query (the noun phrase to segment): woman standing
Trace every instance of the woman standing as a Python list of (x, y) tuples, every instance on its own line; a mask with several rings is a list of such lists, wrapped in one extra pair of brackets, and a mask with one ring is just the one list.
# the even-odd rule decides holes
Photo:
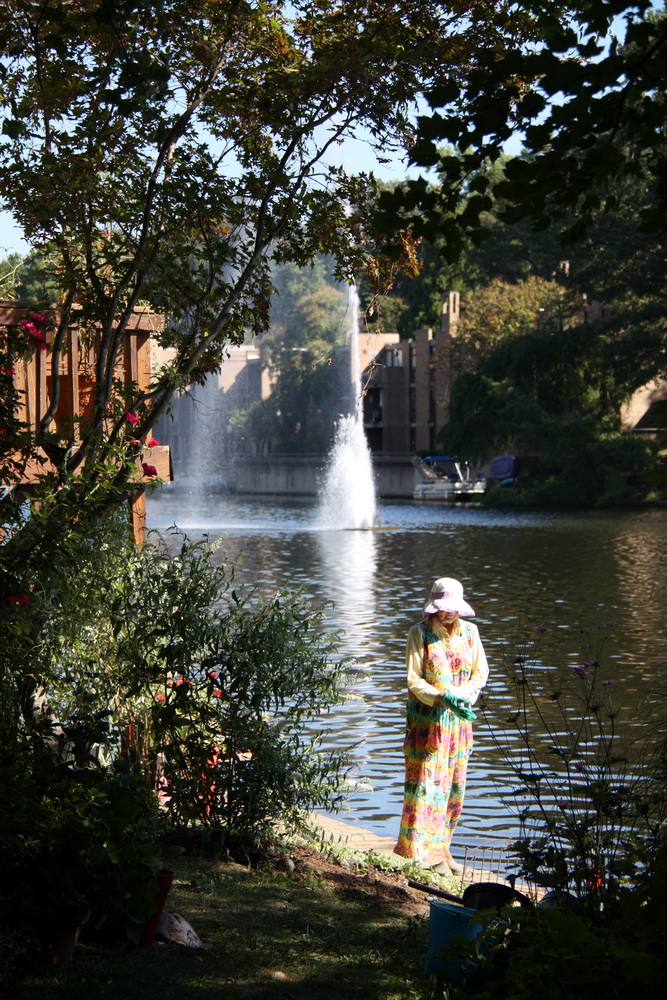
[(462, 809), (468, 760), (472, 747), (472, 720), (476, 717), (471, 708), (488, 679), (488, 666), (476, 625), (461, 618), (474, 615), (473, 609), (464, 601), (462, 584), (453, 578), (441, 578), (434, 583), (424, 610), (424, 622), (412, 627), (407, 639), (407, 677), (408, 683), (407, 728), (404, 746), (406, 773), (404, 803), (398, 842), (394, 850), (401, 856), (418, 859), (420, 863), (442, 875), (461, 874), (462, 866), (451, 857), (450, 842)]

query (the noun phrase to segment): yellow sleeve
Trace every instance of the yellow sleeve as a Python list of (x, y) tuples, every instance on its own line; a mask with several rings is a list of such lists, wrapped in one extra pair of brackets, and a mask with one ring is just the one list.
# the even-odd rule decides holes
[(412, 627), (408, 635), (406, 652), (408, 689), (422, 703), (432, 706), (436, 698), (441, 692), (423, 679), (423, 636), (419, 625)]
[(457, 696), (469, 700), (471, 704), (475, 703), (481, 691), (485, 686), (488, 680), (489, 670), (485, 652), (482, 645), (477, 627), (469, 621), (466, 625), (473, 630), (471, 677), (467, 682), (456, 687), (455, 691)]

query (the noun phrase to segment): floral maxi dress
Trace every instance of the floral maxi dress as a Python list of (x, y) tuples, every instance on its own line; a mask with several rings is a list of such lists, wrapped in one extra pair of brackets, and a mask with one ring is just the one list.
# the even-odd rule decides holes
[(437, 626), (434, 633), (424, 624), (414, 626), (408, 638), (408, 680), (407, 729), (403, 747), (406, 769), (404, 803), (399, 836), (394, 852), (404, 857), (415, 858), (424, 866), (433, 866), (448, 858), (451, 839), (462, 810), (468, 759), (473, 745), (472, 724), (460, 719), (445, 707), (431, 704), (447, 684), (460, 689), (460, 696), (474, 702), (488, 677), (488, 668), (476, 626), (460, 619), (450, 636), (446, 629)]

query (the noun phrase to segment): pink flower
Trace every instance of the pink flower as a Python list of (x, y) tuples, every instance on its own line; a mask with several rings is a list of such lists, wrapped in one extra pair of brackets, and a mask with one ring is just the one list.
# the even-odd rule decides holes
[(25, 332), (33, 336), (38, 333), (37, 326), (36, 328), (35, 324), (27, 320), (21, 320), (19, 324), (20, 328)]
[(40, 314), (35, 313), (31, 313), (30, 317), (33, 323), (37, 324), (39, 327), (45, 323), (45, 317)]
[(157, 470), (154, 466), (144, 462), (142, 462), (142, 468), (144, 475), (150, 478), (154, 478), (158, 476)]
[(163, 694), (156, 694), (155, 699), (160, 702), (165, 702), (167, 697)]
[(139, 439), (133, 438), (129, 440), (129, 444), (132, 446), (139, 446), (141, 445), (141, 441)]
[(135, 424), (139, 422), (139, 418), (136, 415), (129, 411), (126, 411), (125, 414), (126, 418), (131, 424)]
[(154, 437), (150, 437), (152, 438), (147, 442), (147, 447), (153, 448), (159, 445), (159, 442)]

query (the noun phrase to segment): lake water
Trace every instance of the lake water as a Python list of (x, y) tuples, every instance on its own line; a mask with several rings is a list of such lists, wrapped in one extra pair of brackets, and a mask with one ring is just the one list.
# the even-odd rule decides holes
[(487, 712), (477, 721), (463, 815), (455, 840), (455, 854), (465, 844), (475, 848), (507, 841), (518, 829), (510, 794), (515, 783), (505, 753), (499, 751), (496, 737), (501, 736), (510, 753), (519, 752), (511, 726), (504, 727), (513, 696), (508, 671), (518, 634), (536, 645), (536, 661), (558, 673), (595, 658), (626, 718), (633, 718), (664, 689), (667, 676), (665, 595), (667, 591), (667, 510), (569, 513), (492, 511), (468, 506), (387, 502), (379, 504), (379, 529), (370, 531), (318, 529), (314, 501), (265, 498), (233, 498), (211, 491), (191, 491), (168, 486), (148, 499), (148, 527), (164, 532), (173, 524), (192, 538), (222, 536), (221, 551), (227, 560), (240, 559), (235, 580), (242, 583), (258, 582), (264, 595), (300, 586), (310, 599), (330, 604), (329, 624), (343, 631), (342, 653), (358, 658), (368, 678), (354, 689), (355, 699), (326, 718), (327, 742), (345, 748), (354, 744), (359, 778), (371, 785), (351, 791), (346, 818), (383, 836), (396, 836), (402, 801), (405, 686), (404, 641), (409, 627), (421, 618), (421, 609), (433, 580), (445, 574), (462, 580), (491, 665)]

